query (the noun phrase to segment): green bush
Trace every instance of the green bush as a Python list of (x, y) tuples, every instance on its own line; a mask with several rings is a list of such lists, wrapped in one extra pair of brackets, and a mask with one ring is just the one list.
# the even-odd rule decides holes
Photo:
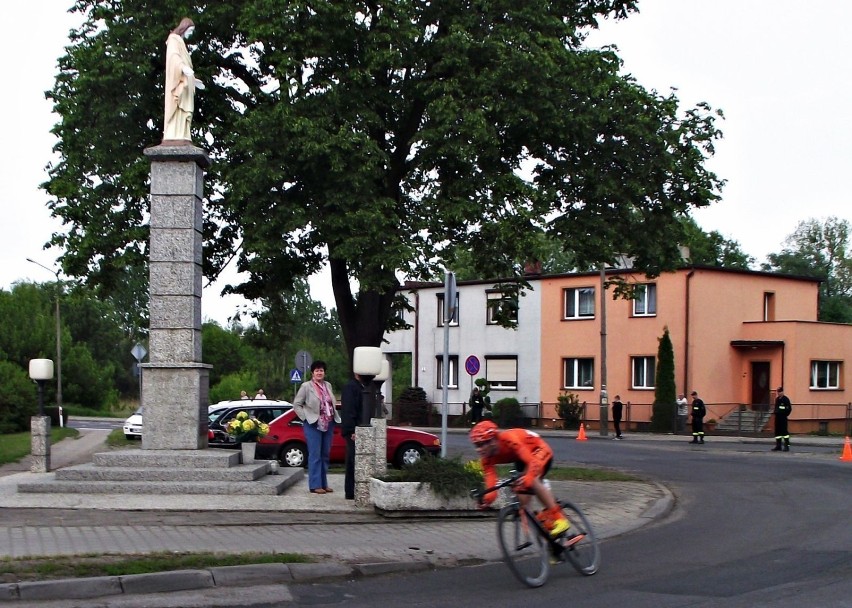
[(28, 431), (30, 427), (30, 417), (37, 414), (38, 406), (36, 384), (28, 377), (28, 373), (17, 364), (6, 361), (0, 361), (0, 433), (4, 434)]
[(502, 428), (508, 428), (524, 426), (524, 418), (518, 400), (514, 398), (503, 398), (496, 402), (493, 409), (493, 419), (496, 424)]
[(564, 429), (578, 429), (582, 419), (583, 409), (578, 396), (574, 393), (562, 392), (557, 398), (557, 413), (564, 421)]
[(252, 398), (260, 384), (256, 373), (249, 371), (225, 374), (218, 383), (210, 388), (209, 397), (211, 403), (216, 403), (222, 401), (240, 399), (240, 394), (244, 389)]
[(379, 479), (388, 482), (410, 482), (429, 483), (433, 492), (445, 499), (468, 496), (471, 490), (481, 488), (483, 483), (483, 478), (481, 470), (478, 466), (462, 463), (459, 457), (448, 459), (430, 456), (426, 456), (420, 460), (399, 470), (394, 470)]
[(415, 426), (428, 426), (431, 422), (432, 405), (428, 400), (425, 390), (420, 387), (407, 387), (401, 394), (397, 403), (395, 404), (394, 411), (399, 421), (411, 424)]

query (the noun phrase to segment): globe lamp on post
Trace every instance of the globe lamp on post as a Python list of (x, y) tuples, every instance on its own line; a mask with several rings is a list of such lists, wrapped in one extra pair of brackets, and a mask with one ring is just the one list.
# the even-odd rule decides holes
[(372, 392), (373, 388), (372, 384), (375, 377), (381, 373), (383, 356), (380, 348), (376, 347), (355, 347), (353, 354), (353, 372), (359, 375), (364, 387), (362, 394), (362, 404), (360, 426), (370, 426), (370, 419), (374, 409), (373, 404)]
[(53, 379), (54, 371), (53, 361), (49, 359), (34, 359), (29, 362), (29, 377), (36, 382), (38, 387), (38, 397), (39, 415), (31, 418), (31, 454), (32, 460), (31, 471), (35, 473), (41, 472), (45, 473), (50, 470), (50, 418), (44, 415), (44, 383)]

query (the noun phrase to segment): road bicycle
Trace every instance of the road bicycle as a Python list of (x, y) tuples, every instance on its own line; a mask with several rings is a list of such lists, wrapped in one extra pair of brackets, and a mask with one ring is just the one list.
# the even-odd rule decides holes
[[(583, 511), (576, 505), (568, 501), (557, 500), (571, 523), (568, 533), (553, 538), (529, 506), (523, 506), (513, 487), (520, 475), (514, 473), (508, 478), (500, 481), (492, 488), (471, 491), (471, 495), (478, 501), (487, 493), (507, 488), (508, 503), (500, 509), (497, 519), (497, 538), (505, 562), (516, 578), (529, 587), (540, 587), (547, 581), (551, 564), (570, 562), (581, 575), (590, 576), (598, 571), (601, 557), (599, 543), (592, 527)], [(570, 545), (567, 539), (582, 533), (582, 539)], [(527, 495), (532, 492), (520, 492)]]

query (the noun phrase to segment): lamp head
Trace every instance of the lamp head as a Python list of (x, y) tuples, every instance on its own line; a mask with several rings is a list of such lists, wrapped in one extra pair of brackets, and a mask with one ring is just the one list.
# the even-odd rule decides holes
[(382, 364), (383, 356), (380, 348), (376, 347), (355, 347), (353, 354), (353, 372), (363, 377), (365, 376), (374, 377), (378, 375), (382, 370)]
[(41, 381), (51, 380), (54, 375), (54, 364), (52, 360), (48, 359), (32, 359), (29, 363), (29, 375), (32, 380)]

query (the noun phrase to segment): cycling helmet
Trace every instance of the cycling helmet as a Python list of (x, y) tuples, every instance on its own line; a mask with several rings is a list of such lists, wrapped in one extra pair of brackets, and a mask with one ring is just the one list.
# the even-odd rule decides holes
[(498, 434), (498, 427), (492, 420), (485, 420), (476, 424), (471, 430), (469, 436), (472, 443), (479, 443), (491, 440)]

